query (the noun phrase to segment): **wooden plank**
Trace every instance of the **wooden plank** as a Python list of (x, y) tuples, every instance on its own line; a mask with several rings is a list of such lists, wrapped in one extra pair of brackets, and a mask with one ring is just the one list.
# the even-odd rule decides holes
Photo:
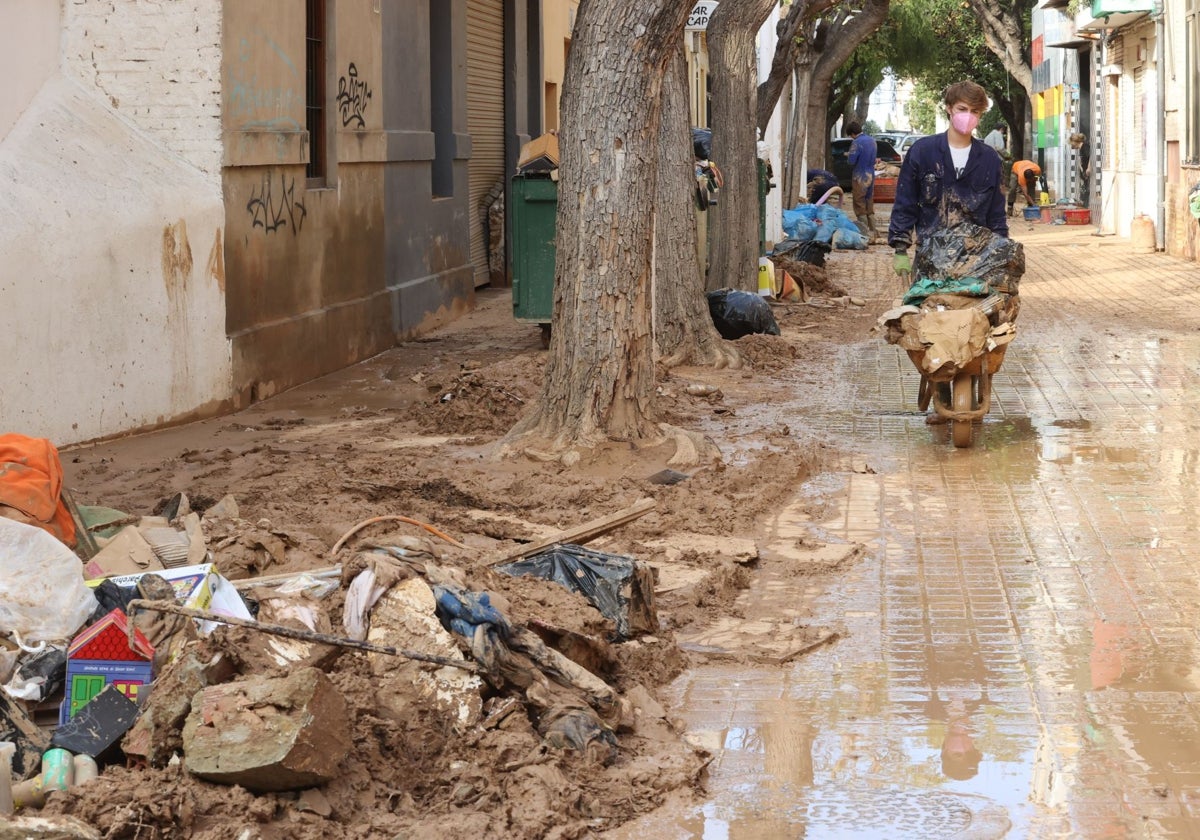
[(496, 557), (484, 561), (484, 566), (492, 566), (530, 556), (553, 545), (566, 543), (583, 544), (611, 531), (648, 513), (656, 507), (656, 501), (651, 498), (643, 498), (633, 505), (609, 515), (551, 535), (545, 538), (508, 551)]

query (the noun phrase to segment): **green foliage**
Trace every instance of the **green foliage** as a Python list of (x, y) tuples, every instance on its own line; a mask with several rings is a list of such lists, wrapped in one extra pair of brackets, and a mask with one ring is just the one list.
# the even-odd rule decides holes
[(878, 124), (874, 120), (868, 119), (863, 123), (863, 132), (873, 136), (880, 133), (882, 130)]
[(936, 130), (936, 117), (941, 101), (941, 87), (935, 87), (923, 80), (918, 80), (915, 85), (913, 95), (906, 105), (906, 112), (914, 133), (931, 134)]

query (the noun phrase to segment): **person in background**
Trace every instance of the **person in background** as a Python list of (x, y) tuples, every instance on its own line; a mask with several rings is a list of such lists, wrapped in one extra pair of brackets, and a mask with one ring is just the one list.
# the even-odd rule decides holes
[(943, 104), (951, 126), (944, 132), (917, 139), (905, 157), (898, 178), (887, 241), (895, 250), (893, 265), (898, 274), (909, 275), (912, 266), (907, 250), (913, 243), (913, 234), (920, 240), (941, 227), (950, 227), (964, 221), (983, 226), (1004, 237), (1009, 234), (1001, 176), (1001, 160), (996, 151), (971, 135), (988, 105), (988, 98), (983, 88), (974, 82), (961, 81), (947, 87), (943, 95)]
[(853, 207), (859, 229), (872, 245), (877, 241), (874, 218), (873, 192), (877, 154), (877, 144), (874, 138), (862, 132), (862, 126), (858, 121), (852, 121), (846, 127), (848, 135), (853, 139), (848, 152), (847, 160), (851, 167)]
[(1006, 127), (1002, 124), (996, 127), (984, 137), (984, 143), (995, 150), (999, 153), (1006, 149), (1007, 145), (1006, 131)]
[(1038, 202), (1032, 197), (1037, 188), (1038, 180), (1042, 173), (1040, 167), (1036, 162), (1028, 160), (1020, 160), (1013, 163), (1009, 189), (1007, 197), (1007, 212), (1010, 216), (1014, 214), (1016, 197), (1020, 194), (1024, 196), (1027, 207), (1036, 206)]
[(840, 207), (840, 200), (841, 192), (838, 180), (835, 174), (827, 170), (816, 168), (809, 168), (806, 173), (806, 192), (809, 203), (816, 204), (824, 197), (827, 203), (835, 203), (832, 199), (836, 198), (836, 205)]
[(1089, 183), (1091, 172), (1090, 164), (1091, 158), (1090, 143), (1083, 133), (1076, 132), (1069, 137), (1069, 144), (1076, 153), (1078, 170), (1080, 182), (1080, 193), (1081, 201), (1084, 207), (1089, 207), (1090, 189)]

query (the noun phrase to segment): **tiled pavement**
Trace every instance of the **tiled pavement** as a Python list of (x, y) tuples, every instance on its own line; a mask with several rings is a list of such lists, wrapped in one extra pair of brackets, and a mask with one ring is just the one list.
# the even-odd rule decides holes
[[(1196, 547), (1200, 531), (1200, 266), (1156, 254), (1133, 254), (1128, 240), (1095, 236), (1093, 227), (1042, 226), (1017, 221), (1012, 234), (1027, 244), (1020, 330), (995, 381), (993, 406), (970, 449), (954, 449), (944, 427), (927, 428), (915, 405), (917, 373), (905, 355), (876, 338), (845, 348), (836, 363), (841, 399), (808, 401), (807, 420), (849, 449), (845, 469), (806, 488), (806, 502), (822, 494), (829, 517), (804, 524), (818, 538), (868, 545), (868, 558), (838, 575), (829, 590), (797, 578), (761, 581), (740, 603), (746, 615), (790, 615), (801, 598), (822, 623), (843, 628), (846, 637), (786, 667), (703, 666), (671, 685), (668, 700), (695, 738), (715, 750), (705, 805), (640, 820), (611, 836), (734, 838), (1091, 838), (1200, 837), (1200, 559)], [(885, 248), (837, 261), (852, 290), (882, 312), (899, 290)], [(767, 540), (782, 540), (802, 519), (800, 501), (781, 514)]]

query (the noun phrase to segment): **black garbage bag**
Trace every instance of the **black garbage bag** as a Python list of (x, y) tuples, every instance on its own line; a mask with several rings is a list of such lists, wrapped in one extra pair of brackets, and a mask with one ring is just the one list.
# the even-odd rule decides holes
[(697, 160), (709, 160), (711, 157), (712, 133), (711, 129), (705, 128), (691, 128), (694, 150), (694, 155)]
[(650, 568), (626, 556), (596, 552), (575, 544), (558, 544), (529, 557), (497, 567), (496, 571), (512, 576), (530, 576), (556, 582), (568, 589), (581, 594), (604, 616), (615, 623), (617, 638), (623, 640), (641, 632), (658, 632), (658, 623), (653, 600), (653, 578)]
[(758, 294), (741, 290), (719, 289), (707, 293), (710, 314), (719, 333), (725, 340), (735, 340), (746, 335), (763, 333), (780, 336), (780, 330), (769, 304)]
[(801, 261), (819, 267), (825, 267), (825, 256), (833, 249), (829, 243), (815, 240), (798, 240), (789, 238), (776, 244), (769, 256), (780, 256), (796, 261)]
[(992, 291), (1018, 295), (1020, 279), (1025, 270), (1023, 244), (996, 234), (988, 229), (971, 223), (963, 222), (952, 227), (939, 229), (920, 243), (917, 248), (913, 268), (917, 277), (938, 280), (956, 280), (974, 278), (984, 281)]

